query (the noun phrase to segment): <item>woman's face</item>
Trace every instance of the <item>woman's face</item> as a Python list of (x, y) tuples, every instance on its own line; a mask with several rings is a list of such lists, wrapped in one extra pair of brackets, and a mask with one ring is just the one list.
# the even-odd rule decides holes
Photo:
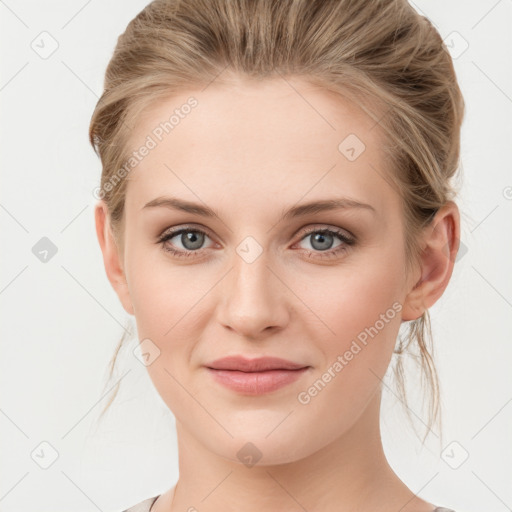
[[(239, 450), (250, 441), (261, 454), (261, 463), (291, 462), (313, 453), (347, 432), (375, 397), (388, 366), (403, 315), (401, 309), (413, 282), (406, 280), (402, 213), (398, 195), (386, 179), (386, 161), (381, 153), (380, 127), (356, 106), (300, 81), (273, 80), (255, 84), (220, 85), (214, 82), (204, 90), (175, 96), (147, 111), (132, 133), (130, 149), (138, 152), (137, 163), (128, 174), (122, 260), (127, 286), (120, 296), (126, 311), (135, 315), (139, 336), (148, 354), (148, 372), (156, 388), (176, 418), (178, 426), (212, 452), (234, 461), (241, 461)], [(214, 361), (235, 354), (247, 358), (278, 357), (306, 367), (281, 387), (265, 388), (265, 377), (251, 376), (261, 387), (248, 389), (246, 373), (240, 388), (227, 387), (216, 378), (220, 373), (206, 367)], [(325, 208), (326, 201), (341, 202), (336, 208)], [(172, 230), (176, 231), (163, 242), (158, 241)], [(322, 202), (323, 207), (303, 206)], [(350, 200), (367, 206), (343, 203)]]

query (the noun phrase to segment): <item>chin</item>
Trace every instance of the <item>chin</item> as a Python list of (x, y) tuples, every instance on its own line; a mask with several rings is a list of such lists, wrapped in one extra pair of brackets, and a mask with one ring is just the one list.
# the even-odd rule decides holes
[(305, 457), (308, 455), (307, 448), (302, 444), (303, 440), (288, 437), (287, 439), (278, 438), (271, 440), (262, 435), (261, 437), (255, 437), (245, 436), (236, 437), (225, 444), (216, 443), (210, 448), (220, 456), (242, 467), (253, 468), (251, 467), (273, 466), (292, 463)]
[(258, 416), (255, 410), (250, 416), (251, 422), (241, 418), (235, 429), (232, 422), (230, 427), (226, 427), (233, 437), (225, 433), (213, 437), (204, 438), (204, 432), (202, 432), (203, 442), (211, 451), (224, 458), (233, 462), (247, 467), (276, 465), (291, 463), (308, 456), (321, 447), (315, 445), (320, 442), (316, 436), (310, 439), (303, 434), (307, 432), (315, 432), (314, 425), (297, 423), (297, 418), (293, 418), (294, 414), (284, 413), (282, 409), (279, 413)]

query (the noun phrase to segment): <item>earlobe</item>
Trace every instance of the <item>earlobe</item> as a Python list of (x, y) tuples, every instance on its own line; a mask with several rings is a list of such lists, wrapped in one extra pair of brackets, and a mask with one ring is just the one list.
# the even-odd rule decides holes
[(402, 310), (402, 322), (407, 321), (415, 320), (420, 317), (424, 312), (426, 308), (424, 303), (423, 296), (423, 292), (420, 288), (422, 280), (420, 278), (409, 293), (406, 298), (403, 305)]
[(456, 257), (460, 243), (459, 237), (460, 231), (460, 219), (458, 207), (453, 201), (449, 201), (439, 210), (429, 226), (425, 230), (424, 238), (422, 239), (423, 249), (419, 271), (419, 279), (416, 273), (417, 280), (405, 299), (403, 308), (402, 321), (414, 320), (418, 318), (438, 300), (444, 292), (448, 284), (452, 274)]
[(122, 255), (116, 244), (110, 223), (107, 206), (102, 199), (96, 204), (95, 211), (95, 222), (97, 238), (102, 252), (104, 265), (107, 277), (119, 298), (124, 308), (130, 315), (134, 314), (133, 306), (130, 298), (128, 286), (123, 268)]

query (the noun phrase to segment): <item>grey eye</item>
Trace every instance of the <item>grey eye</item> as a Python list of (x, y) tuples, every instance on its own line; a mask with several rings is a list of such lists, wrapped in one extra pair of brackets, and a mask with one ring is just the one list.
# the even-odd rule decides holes
[(195, 250), (200, 249), (204, 242), (205, 234), (197, 231), (187, 231), (175, 236), (180, 236), (180, 241), (185, 249), (190, 250)]
[[(313, 250), (321, 252), (326, 251), (333, 249), (333, 243), (337, 238), (339, 242), (338, 245), (342, 245), (343, 241), (340, 234), (333, 232), (329, 230), (325, 230), (321, 231), (317, 230), (318, 231), (313, 231), (305, 235), (302, 241), (306, 240), (310, 240), (310, 245)], [(309, 247), (305, 249), (311, 250)]]
[(333, 244), (334, 238), (333, 236), (325, 233), (316, 233), (309, 235), (311, 240), (311, 245), (316, 249), (321, 251), (323, 250), (327, 250), (331, 248)]

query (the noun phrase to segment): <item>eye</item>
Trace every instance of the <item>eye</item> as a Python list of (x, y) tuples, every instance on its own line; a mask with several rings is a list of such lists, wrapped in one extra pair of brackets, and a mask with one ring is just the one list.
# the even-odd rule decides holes
[[(347, 235), (340, 230), (324, 228), (318, 229), (309, 229), (300, 241), (308, 240), (312, 249), (306, 248), (308, 258), (326, 258), (335, 257), (348, 250), (349, 247), (355, 244), (355, 238)], [(333, 249), (332, 248), (336, 238), (341, 242)]]
[[(318, 258), (316, 259), (336, 257), (347, 250), (356, 243), (355, 238), (338, 229), (316, 228), (303, 232), (301, 242), (309, 239), (311, 248), (304, 249), (308, 258)], [(207, 232), (200, 229), (188, 226), (188, 227), (170, 229), (166, 231), (159, 237), (158, 241), (166, 252), (172, 253), (175, 257), (182, 258), (197, 256), (197, 253), (201, 253), (206, 238), (210, 238)], [(332, 248), (336, 239), (340, 243)], [(178, 239), (171, 244), (169, 242), (174, 238)], [(182, 247), (176, 248), (176, 244), (181, 244)]]
[[(163, 233), (158, 240), (164, 250), (173, 254), (177, 257), (187, 257), (194, 256), (194, 253), (200, 252), (204, 243), (205, 238), (209, 238), (208, 234), (204, 231), (196, 228), (189, 227), (185, 228), (172, 229)], [(182, 244), (182, 248), (177, 249), (174, 247), (176, 243)], [(168, 243), (174, 238), (178, 240), (171, 245)]]

